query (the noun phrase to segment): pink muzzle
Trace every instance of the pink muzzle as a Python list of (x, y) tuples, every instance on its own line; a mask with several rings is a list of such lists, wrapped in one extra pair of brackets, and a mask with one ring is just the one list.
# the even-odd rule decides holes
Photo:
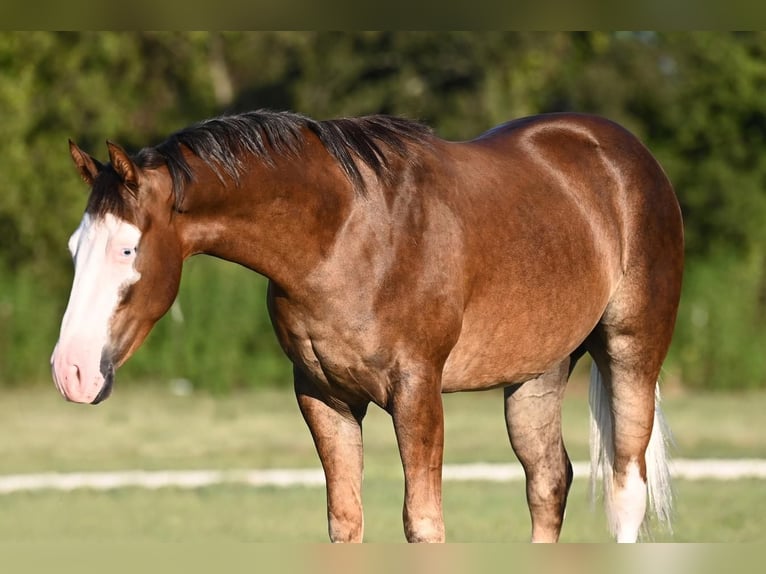
[(97, 404), (107, 398), (111, 392), (114, 372), (111, 361), (107, 360), (108, 353), (104, 353), (102, 349), (83, 342), (73, 341), (63, 342), (59, 341), (54, 349), (51, 359), (52, 375), (57, 388), (66, 399), (73, 402)]

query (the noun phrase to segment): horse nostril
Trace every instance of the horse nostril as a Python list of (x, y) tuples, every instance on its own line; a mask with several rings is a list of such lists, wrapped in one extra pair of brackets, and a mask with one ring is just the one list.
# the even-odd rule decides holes
[(80, 371), (79, 367), (76, 365), (68, 365), (66, 375), (66, 379), (71, 382), (79, 384), (81, 382)]

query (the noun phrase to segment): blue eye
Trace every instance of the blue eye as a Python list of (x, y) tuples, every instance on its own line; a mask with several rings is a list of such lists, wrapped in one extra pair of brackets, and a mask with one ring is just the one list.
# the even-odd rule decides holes
[(122, 255), (126, 257), (128, 257), (136, 253), (137, 252), (137, 248), (135, 247), (133, 248), (123, 248), (122, 251)]

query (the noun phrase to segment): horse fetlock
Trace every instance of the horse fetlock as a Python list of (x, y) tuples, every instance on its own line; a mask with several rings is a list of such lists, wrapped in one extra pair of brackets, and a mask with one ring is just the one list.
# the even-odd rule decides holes
[(334, 543), (358, 543), (363, 541), (363, 518), (360, 516), (340, 516), (329, 513), (328, 518), (330, 540)]
[(405, 535), (409, 543), (441, 543), (445, 541), (445, 535), (443, 519), (439, 518), (424, 518), (405, 520)]
[(637, 462), (631, 462), (624, 471), (614, 476), (613, 489), (614, 489), (611, 507), (607, 512), (616, 538), (618, 542), (636, 542), (640, 529), (645, 517), (647, 490), (646, 483), (642, 476)]

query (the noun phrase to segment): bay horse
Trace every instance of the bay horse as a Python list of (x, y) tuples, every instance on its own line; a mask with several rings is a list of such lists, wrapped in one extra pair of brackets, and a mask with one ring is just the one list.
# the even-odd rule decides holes
[(441, 393), (504, 388), (505, 416), (511, 444), (525, 471), (532, 541), (558, 541), (573, 471), (561, 435), (561, 406), (565, 385), (576, 363), (587, 351), (593, 360), (591, 387), (593, 473), (602, 475), (608, 524), (617, 541), (636, 541), (646, 516), (647, 498), (660, 520), (670, 520), (671, 496), (657, 392), (657, 379), (673, 333), (682, 282), (683, 236), (680, 209), (667, 176), (643, 144), (621, 126), (597, 116), (563, 113), (517, 119), (466, 142), (445, 142), (420, 122), (382, 115), (319, 121), (292, 112), (258, 111), (209, 119), (181, 130), (131, 156), (117, 144), (107, 141), (109, 164), (102, 164), (70, 142), (70, 153), (83, 180), (92, 187), (82, 221), (68, 243), (75, 263), (74, 284), (51, 361), (54, 383), (67, 400), (95, 404), (110, 396), (115, 370), (129, 358), (176, 298), (184, 259), (200, 252), (240, 264), (269, 278), (267, 306), (279, 342), (292, 363), (296, 400), (312, 435), (325, 474), (329, 536), (332, 541), (362, 541), (362, 422), (370, 402), (390, 413), (404, 471), (403, 523), (407, 541), (443, 541), (442, 491), (443, 415)]

